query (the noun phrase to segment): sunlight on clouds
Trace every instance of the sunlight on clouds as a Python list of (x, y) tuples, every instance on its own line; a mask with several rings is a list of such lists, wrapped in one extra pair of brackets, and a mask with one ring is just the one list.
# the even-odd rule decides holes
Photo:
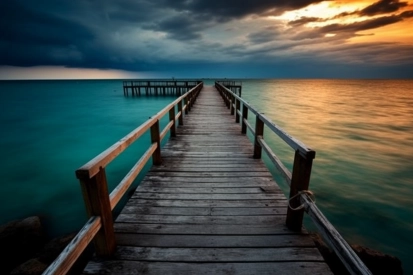
[[(362, 8), (366, 6), (366, 2), (360, 1), (342, 4), (337, 4), (333, 2), (328, 1), (324, 1), (317, 4), (313, 4), (302, 9), (291, 11), (286, 12), (279, 16), (270, 16), (269, 19), (274, 19), (287, 21), (291, 21), (299, 19), (303, 17), (317, 17), (323, 19), (329, 19), (341, 13), (346, 12), (357, 10)], [(321, 26), (326, 25), (338, 22), (342, 23), (344, 19), (336, 19), (334, 20), (328, 20), (328, 22), (317, 22), (311, 23), (308, 25)], [(353, 19), (351, 22), (355, 21)]]
[(413, 24), (413, 18), (404, 22), (399, 22), (398, 24), (394, 24), (379, 28), (374, 30), (374, 35), (371, 30), (369, 31), (359, 32), (360, 36), (357, 36), (350, 39), (349, 42), (355, 43), (366, 42), (381, 42), (385, 41), (398, 42), (413, 45), (413, 34), (409, 31), (405, 31), (412, 28)]
[[(375, 0), (363, 1), (358, 0), (354, 1), (325, 1), (315, 4), (313, 4), (301, 9), (286, 12), (279, 16), (269, 16), (268, 19), (281, 20), (288, 23), (288, 22), (304, 18), (317, 18), (321, 20), (317, 22), (310, 22), (304, 25), (308, 27), (321, 27), (333, 24), (349, 24), (364, 21), (368, 19), (384, 16), (383, 14), (379, 14), (372, 16), (362, 16), (354, 14), (350, 14), (346, 16), (341, 16), (338, 18), (334, 18), (343, 13), (350, 13), (361, 10), (376, 2)], [(399, 12), (409, 10), (413, 4), (413, 1), (406, 1), (410, 5), (397, 11)], [(387, 16), (392, 15), (389, 12)]]
[[(300, 27), (312, 29), (320, 28), (326, 26), (330, 26), (335, 24), (340, 25), (350, 25), (356, 23), (383, 17), (387, 17), (399, 14), (405, 11), (412, 10), (413, 5), (413, 1), (401, 1), (409, 3), (406, 7), (402, 7), (395, 12), (381, 13), (369, 16), (361, 16), (355, 12), (360, 11), (373, 4), (378, 2), (378, 0), (370, 0), (366, 1), (360, 0), (347, 0), (345, 1), (325, 1), (315, 4), (310, 5), (302, 9), (286, 12), (279, 16), (269, 16), (267, 19), (284, 22), (287, 28), (289, 22), (304, 19), (302, 24), (300, 23)], [(411, 29), (413, 23), (413, 19), (405, 19), (404, 21), (391, 24), (382, 27), (372, 28), (370, 30), (357, 32), (357, 36), (348, 39), (349, 43), (360, 42), (399, 42), (409, 44), (413, 44), (413, 37), (410, 32), (405, 30)], [(336, 33), (327, 33), (323, 37), (335, 37)], [(309, 19), (306, 24), (305, 19)]]

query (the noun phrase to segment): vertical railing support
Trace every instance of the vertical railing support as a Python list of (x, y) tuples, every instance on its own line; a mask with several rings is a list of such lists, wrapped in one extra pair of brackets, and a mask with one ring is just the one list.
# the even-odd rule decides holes
[(234, 115), (235, 111), (234, 105), (235, 101), (234, 103), (235, 98), (231, 93), (230, 95), (230, 109), (231, 115)]
[(247, 132), (247, 126), (245, 122), (244, 123), (244, 119), (247, 120), (248, 118), (248, 107), (243, 104), (242, 111), (242, 126), (241, 133), (246, 134)]
[(85, 175), (81, 170), (76, 171), (76, 175), (80, 182), (87, 213), (89, 217), (96, 216), (100, 216), (102, 225), (94, 239), (95, 249), (98, 256), (108, 257), (114, 253), (116, 246), (113, 224), (113, 220), (107, 184), (105, 169), (101, 167), (99, 172), (90, 179), (87, 172)]
[(186, 96), (187, 100), (187, 106), (186, 111), (187, 109), (189, 113), (191, 111), (192, 101), (192, 92), (191, 92)]
[(188, 114), (189, 110), (188, 109), (188, 97), (184, 97), (184, 105), (186, 106), (185, 110), (185, 114)]
[(176, 130), (175, 113), (175, 106), (171, 108), (169, 112), (169, 120), (173, 122), (173, 123), (170, 129), (170, 136), (172, 137), (176, 137)]
[(225, 99), (224, 97), (226, 105), (228, 109), (230, 108), (230, 104), (229, 100), (228, 93), (224, 88), (223, 91), (224, 95)]
[(153, 165), (159, 165), (162, 163), (161, 154), (160, 133), (159, 120), (157, 120), (157, 122), (153, 125), (151, 127), (151, 142), (154, 143), (156, 142), (157, 143), (157, 147), (152, 156), (153, 161)]
[(259, 118), (259, 114), (257, 114), (256, 117), (255, 131), (254, 148), (254, 153), (253, 158), (258, 159), (260, 159), (262, 154), (262, 148), (259, 142), (259, 138), (261, 138), (263, 137), (264, 127), (264, 122)]
[[(310, 180), (312, 165), (313, 160), (315, 156), (315, 151), (309, 151), (305, 157), (297, 150), (295, 153), (291, 182), (290, 191), (290, 200), (289, 205), (292, 207), (288, 207), (286, 220), (286, 224), (289, 229), (295, 231), (301, 231), (304, 213), (304, 209), (298, 210), (293, 210), (290, 208), (298, 208), (301, 204), (300, 197), (301, 196), (296, 196), (299, 191), (308, 190)], [(295, 198), (291, 200), (295, 195)]]
[(235, 122), (238, 123), (240, 122), (240, 117), (239, 113), (240, 109), (240, 100), (235, 99), (236, 104), (235, 117)]
[(179, 125), (182, 126), (183, 124), (183, 113), (182, 108), (183, 110), (182, 101), (183, 100), (180, 100), (177, 105), (178, 107), (178, 112), (182, 113), (181, 114), (179, 117), (178, 122), (179, 120)]

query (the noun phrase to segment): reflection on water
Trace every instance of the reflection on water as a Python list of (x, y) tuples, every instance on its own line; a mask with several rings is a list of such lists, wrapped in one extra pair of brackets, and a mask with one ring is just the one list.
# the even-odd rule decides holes
[[(317, 195), (317, 203), (330, 220), (350, 242), (359, 242), (397, 255), (403, 259), (405, 271), (413, 272), (413, 266), (408, 262), (413, 246), (413, 160), (413, 81), (373, 80), (257, 80), (243, 82), (243, 97), (292, 135), (317, 151), (310, 187)], [(291, 168), (293, 152), (283, 144), (267, 129), (266, 138), (275, 152), (285, 161), (287, 166)], [(283, 180), (277, 176), (278, 182)]]

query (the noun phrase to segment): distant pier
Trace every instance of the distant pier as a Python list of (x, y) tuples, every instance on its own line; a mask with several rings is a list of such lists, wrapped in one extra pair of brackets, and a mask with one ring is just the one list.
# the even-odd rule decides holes
[[(154, 95), (155, 96), (180, 96), (192, 89), (202, 82), (201, 80), (174, 80), (135, 80), (123, 81), (123, 90), (125, 96), (139, 96), (143, 95), (148, 96)], [(233, 80), (223, 79), (216, 81), (237, 95), (241, 97), (242, 89), (242, 82)]]
[(197, 80), (134, 80), (130, 81), (123, 81), (123, 90), (125, 96), (129, 96), (130, 91), (132, 96), (139, 96), (144, 95), (148, 96), (153, 95), (158, 96), (163, 95), (163, 96), (167, 95), (180, 96), (184, 94), (195, 87), (203, 81)]

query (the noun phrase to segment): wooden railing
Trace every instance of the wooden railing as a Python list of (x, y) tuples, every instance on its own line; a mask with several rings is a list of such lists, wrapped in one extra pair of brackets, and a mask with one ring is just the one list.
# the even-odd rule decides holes
[(170, 87), (181, 86), (183, 87), (196, 86), (201, 83), (201, 81), (195, 80), (127, 80), (123, 81), (123, 86), (127, 86), (130, 87), (134, 86), (149, 87)]
[[(315, 151), (305, 145), (298, 140), (288, 134), (263, 114), (259, 112), (243, 99), (227, 88), (219, 82), (215, 82), (215, 86), (223, 98), (232, 115), (235, 115), (235, 122), (242, 124), (241, 131), (243, 134), (247, 134), (247, 128), (254, 136), (254, 158), (261, 158), (263, 150), (290, 186), (289, 205), (287, 212), (286, 224), (289, 229), (296, 231), (300, 231), (302, 227), (304, 211), (310, 216), (325, 241), (335, 252), (350, 273), (351, 274), (372, 274), (369, 270), (338, 232), (322, 213), (308, 194), (312, 193), (308, 191), (310, 179), (313, 159), (315, 158)], [(295, 151), (292, 173), (288, 170), (274, 152), (273, 152), (264, 139), (264, 124)], [(249, 112), (255, 115), (255, 128), (248, 121), (248, 116)]]
[[(48, 268), (43, 274), (63, 274), (67, 273), (78, 258), (92, 240), (94, 241), (95, 249), (97, 255), (104, 256), (108, 256), (112, 254), (116, 247), (113, 223), (112, 211), (124, 195), (150, 158), (152, 157), (154, 166), (162, 163), (160, 142), (166, 136), (169, 130), (172, 137), (175, 136), (176, 126), (176, 122), (178, 119), (179, 125), (183, 125), (183, 112), (188, 113), (196, 99), (203, 86), (202, 82), (195, 87), (175, 100), (126, 136), (77, 170), (76, 175), (80, 182), (85, 203), (89, 219), (85, 225), (53, 263)], [(113, 191), (109, 195), (106, 179), (105, 167), (120, 154), (140, 137), (150, 130), (151, 138), (151, 143), (146, 151)], [(169, 114), (169, 122), (161, 132), (159, 121), (165, 114)]]
[(216, 80), (216, 82), (222, 85), (237, 95), (241, 97), (242, 93), (242, 81), (239, 81), (227, 79), (224, 79), (220, 80)]

